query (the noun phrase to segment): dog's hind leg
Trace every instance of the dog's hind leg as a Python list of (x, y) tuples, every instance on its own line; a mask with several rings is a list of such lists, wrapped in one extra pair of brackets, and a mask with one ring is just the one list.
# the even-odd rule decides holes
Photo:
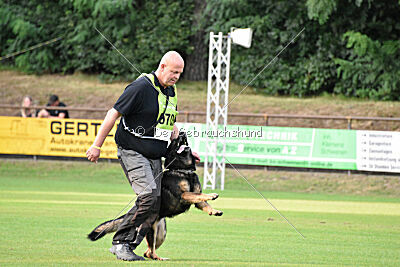
[(154, 260), (168, 260), (168, 258), (163, 258), (159, 257), (156, 253), (156, 249), (158, 249), (162, 244), (165, 240), (166, 236), (166, 222), (165, 218), (160, 219), (162, 220), (157, 220), (153, 225), (151, 230), (147, 233), (146, 237), (146, 241), (148, 245), (148, 248), (144, 254), (145, 257), (150, 258)]
[(211, 216), (211, 215), (218, 216), (222, 216), (223, 214), (223, 212), (219, 210), (217, 210), (213, 208), (206, 202), (200, 202), (195, 204), (196, 208), (197, 208), (205, 212)]

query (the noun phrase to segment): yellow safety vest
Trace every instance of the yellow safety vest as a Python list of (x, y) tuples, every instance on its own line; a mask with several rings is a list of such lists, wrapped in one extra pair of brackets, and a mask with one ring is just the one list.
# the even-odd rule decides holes
[(146, 136), (144, 135), (149, 129), (139, 132), (135, 131), (135, 130), (128, 127), (125, 122), (124, 118), (123, 116), (121, 120), (123, 124), (125, 130), (126, 130), (135, 136), (141, 138), (161, 140), (165, 141), (169, 141), (172, 133), (174, 124), (176, 120), (176, 116), (178, 115), (177, 106), (177, 92), (175, 84), (173, 86), (175, 94), (172, 98), (164, 95), (159, 87), (155, 84), (154, 75), (152, 74), (141, 74), (138, 79), (145, 76), (149, 79), (152, 85), (158, 92), (158, 98), (159, 112), (157, 118), (157, 122), (154, 128), (154, 136)]

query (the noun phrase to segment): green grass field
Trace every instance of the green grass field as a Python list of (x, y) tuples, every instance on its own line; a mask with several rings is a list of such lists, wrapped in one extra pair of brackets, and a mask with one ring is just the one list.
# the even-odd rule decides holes
[[(242, 186), (234, 186), (220, 193), (220, 198), (210, 204), (214, 207), (224, 211), (223, 217), (211, 217), (194, 208), (187, 213), (168, 220), (167, 224), (168, 232), (166, 241), (158, 251), (159, 256), (171, 258), (166, 262), (147, 261), (142, 265), (184, 266), (217, 265), (271, 265), (384, 266), (400, 266), (400, 198), (382, 194), (375, 197), (359, 195), (355, 196), (323, 193), (310, 193), (275, 191), (262, 193), (306, 236), (305, 240), (288, 225), (255, 191), (244, 190), (246, 182), (242, 181)], [(111, 242), (111, 235), (92, 243), (85, 237), (97, 224), (105, 220), (114, 218), (133, 197), (131, 190), (118, 165), (106, 163), (93, 164), (80, 162), (16, 161), (0, 160), (0, 266), (56, 265), (97, 266), (101, 265), (108, 266), (128, 263), (116, 260), (114, 255), (108, 252)], [(136, 251), (143, 253), (147, 245), (142, 244)]]

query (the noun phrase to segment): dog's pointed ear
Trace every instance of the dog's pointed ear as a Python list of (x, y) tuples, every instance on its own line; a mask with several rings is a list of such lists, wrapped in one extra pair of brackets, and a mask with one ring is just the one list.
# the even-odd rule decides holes
[(182, 130), (180, 130), (179, 135), (179, 137), (187, 139), (186, 138), (186, 132)]
[(179, 135), (180, 143), (186, 145), (188, 145), (187, 136), (185, 131), (181, 130), (180, 129)]

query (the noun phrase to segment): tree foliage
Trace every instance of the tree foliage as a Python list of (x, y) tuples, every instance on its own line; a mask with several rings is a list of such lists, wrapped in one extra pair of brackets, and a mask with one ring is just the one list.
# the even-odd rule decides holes
[[(285, 0), (207, 0), (204, 8), (201, 0), (157, 0), (153, 1), (135, 0), (62, 0), (56, 1), (0, 0), (0, 24), (2, 28), (0, 35), (0, 50), (2, 56), (60, 36), (64, 38), (60, 41), (28, 52), (1, 62), (37, 73), (70, 73), (77, 71), (100, 74), (105, 79), (134, 79), (138, 74), (131, 64), (127, 63), (96, 30), (96, 28), (117, 47), (140, 72), (148, 72), (154, 69), (164, 52), (171, 49), (179, 51), (190, 64), (187, 77), (206, 77), (207, 55), (198, 56), (207, 52), (209, 31), (228, 33), (232, 27), (250, 27), (254, 30), (252, 47), (248, 49), (232, 45), (231, 64), (231, 79), (244, 85), (250, 84), (260, 92), (273, 95), (294, 95), (300, 97), (319, 94), (325, 92), (363, 98), (399, 100), (400, 38), (400, 0), (309, 0), (305, 1)], [(270, 65), (266, 66), (287, 44), (291, 44)], [(303, 32), (291, 43), (292, 39), (304, 28)], [(203, 75), (193, 75), (200, 71)]]
[[(24, 49), (34, 44), (40, 43), (59, 36), (64, 37), (60, 42), (17, 56), (12, 63), (19, 67), (36, 73), (55, 72), (70, 73), (76, 71), (81, 71), (91, 73), (101, 73), (104, 78), (132, 79), (138, 76), (137, 70), (141, 72), (149, 72), (154, 69), (165, 51), (170, 50), (177, 50), (185, 56), (192, 52), (188, 39), (191, 33), (191, 14), (193, 10), (193, 4), (191, 0), (173, 1), (164, 0), (156, 1), (146, 1), (76, 0), (44, 1), (30, 1), (1, 1), (0, 15), (5, 14), (6, 19), (1, 21), (2, 27), (0, 47), (3, 55)], [(97, 28), (132, 64), (126, 62), (96, 30)]]
[(380, 42), (371, 40), (368, 36), (357, 32), (349, 31), (343, 35), (347, 42), (347, 48), (351, 49), (350, 56), (346, 59), (333, 59), (338, 66), (337, 70), (339, 81), (335, 89), (337, 93), (364, 98), (388, 100), (400, 100), (400, 40), (392, 40)]
[[(400, 35), (400, 22), (397, 18), (400, 14), (400, 7), (397, 0), (380, 1), (376, 0), (310, 0), (306, 1), (282, 0), (271, 1), (243, 0), (238, 1), (224, 0), (211, 0), (208, 7), (213, 19), (208, 30), (228, 32), (231, 26), (254, 28), (253, 43), (250, 49), (234, 47), (231, 58), (231, 76), (235, 81), (246, 84), (252, 80), (304, 26), (304, 32), (270, 65), (252, 83), (259, 91), (274, 95), (294, 95), (298, 96), (317, 95), (323, 92), (344, 94), (349, 96), (364, 97), (379, 99), (398, 99), (397, 91), (399, 78), (398, 74), (399, 66), (397, 43)], [(359, 54), (360, 47), (370, 47), (366, 54)], [(352, 40), (357, 33), (366, 37)], [(370, 64), (368, 68), (362, 64)]]

